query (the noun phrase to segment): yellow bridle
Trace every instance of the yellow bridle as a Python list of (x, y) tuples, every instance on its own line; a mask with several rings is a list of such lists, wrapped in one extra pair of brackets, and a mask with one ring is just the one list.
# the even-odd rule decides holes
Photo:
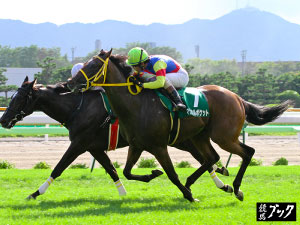
[[(127, 83), (123, 83), (107, 84), (105, 83), (106, 79), (108, 62), (109, 61), (109, 57), (105, 60), (98, 56), (94, 56), (94, 58), (96, 58), (103, 62), (103, 64), (102, 66), (96, 74), (89, 78), (88, 77), (85, 72), (81, 69), (80, 70), (80, 71), (84, 76), (87, 82), (86, 86), (87, 87), (82, 90), (84, 91), (88, 90), (90, 86), (128, 86), (128, 88), (129, 92), (133, 95), (136, 95), (140, 93), (142, 89), (142, 88), (132, 82), (130, 82), (130, 78), (133, 77), (133, 79), (137, 79), (132, 75), (130, 75), (127, 79)], [(100, 79), (101, 76), (103, 76), (103, 83), (95, 83), (96, 81)], [(133, 92), (131, 88), (132, 84), (136, 86), (136, 92)]]

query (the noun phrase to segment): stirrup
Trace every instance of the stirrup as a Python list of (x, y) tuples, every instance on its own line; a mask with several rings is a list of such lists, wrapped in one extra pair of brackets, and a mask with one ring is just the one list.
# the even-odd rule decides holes
[(174, 108), (175, 108), (175, 111), (185, 111), (186, 110), (186, 106), (182, 103), (177, 103), (179, 104), (176, 104)]

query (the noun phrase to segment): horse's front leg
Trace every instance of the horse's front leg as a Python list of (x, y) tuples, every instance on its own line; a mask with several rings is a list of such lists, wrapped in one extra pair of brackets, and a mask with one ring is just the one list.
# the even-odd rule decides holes
[(80, 145), (75, 144), (72, 142), (68, 149), (65, 153), (61, 159), (55, 167), (50, 176), (39, 188), (38, 190), (27, 197), (26, 199), (30, 200), (31, 199), (35, 199), (40, 195), (44, 194), (52, 182), (58, 177), (59, 177), (66, 168), (81, 154), (84, 152), (79, 146)]
[(178, 187), (183, 194), (184, 198), (188, 199), (191, 202), (198, 201), (198, 200), (193, 198), (191, 191), (189, 189), (182, 185), (175, 170), (167, 150), (167, 146), (165, 147), (163, 147), (152, 149), (152, 153), (158, 161), (166, 173), (171, 182)]
[(102, 166), (111, 177), (113, 180), (118, 190), (120, 196), (122, 196), (126, 195), (126, 191), (125, 188), (120, 180), (116, 170), (111, 161), (105, 152), (98, 149), (94, 149), (89, 152), (93, 155), (93, 156)]
[(148, 182), (157, 177), (163, 174), (164, 173), (160, 170), (152, 170), (152, 174), (148, 175), (135, 175), (131, 173), (131, 171), (133, 167), (141, 156), (142, 150), (136, 148), (132, 146), (129, 146), (127, 159), (125, 167), (123, 171), (124, 176), (129, 180), (137, 180), (139, 181)]
[[(204, 134), (199, 134), (194, 137), (191, 140), (194, 145), (198, 151), (195, 152), (195, 156), (201, 153), (202, 156), (204, 161), (203, 162), (202, 166), (196, 170), (193, 174), (188, 177), (185, 185), (189, 190), (192, 184), (194, 184), (197, 179), (207, 170), (209, 171), (217, 187), (223, 189), (225, 186), (223, 182), (219, 179), (217, 177), (214, 170), (213, 171), (212, 167), (220, 158), (216, 151), (215, 150), (212, 146), (208, 137), (203, 135)], [(228, 187), (227, 185), (226, 188)]]

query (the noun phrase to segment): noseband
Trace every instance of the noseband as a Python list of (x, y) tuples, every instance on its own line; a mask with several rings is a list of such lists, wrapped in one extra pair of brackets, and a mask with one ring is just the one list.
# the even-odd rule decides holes
[[(26, 102), (22, 110), (19, 112), (10, 108), (9, 106), (7, 109), (7, 111), (9, 111), (13, 113), (14, 114), (15, 114), (14, 118), (10, 121), (13, 122), (17, 121), (16, 122), (23, 120), (23, 119), (27, 114), (28, 113), (25, 109), (28, 104), (28, 103), (32, 101), (32, 91), (31, 91), (27, 94), (25, 89), (21, 87), (20, 89), (19, 87), (16, 93), (21, 95), (23, 97), (25, 96), (26, 98)], [(24, 92), (25, 94), (24, 96), (23, 94)]]

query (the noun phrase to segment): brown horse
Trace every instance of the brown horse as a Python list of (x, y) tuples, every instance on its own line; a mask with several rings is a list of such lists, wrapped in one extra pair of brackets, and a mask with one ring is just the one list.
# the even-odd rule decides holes
[[(67, 150), (50, 175), (49, 181), (53, 181), (62, 174), (65, 169), (80, 155), (87, 151), (91, 153), (94, 157), (102, 166), (111, 177), (116, 184), (120, 195), (126, 194), (125, 190), (121, 184), (118, 174), (111, 161), (106, 153), (108, 147), (109, 125), (109, 119), (111, 116), (107, 111), (100, 93), (100, 91), (90, 91), (82, 93), (71, 93), (69, 89), (65, 87), (65, 83), (59, 83), (55, 85), (49, 85), (45, 87), (36, 83), (36, 80), (29, 82), (27, 76), (22, 85), (13, 96), (8, 107), (0, 120), (1, 126), (10, 129), (18, 122), (35, 111), (42, 111), (49, 116), (64, 125), (69, 131), (69, 138), (71, 142)], [(218, 177), (214, 177), (213, 180), (218, 188), (230, 193), (233, 191), (232, 187), (223, 183)], [(47, 180), (36, 192), (28, 196), (28, 199), (36, 199), (39, 195), (44, 194), (48, 186)], [(162, 174), (161, 170), (152, 170), (151, 174), (144, 175), (142, 181), (148, 182)], [(194, 148), (192, 144), (187, 142), (176, 147), (182, 147), (184, 151), (193, 152)], [(117, 148), (126, 147), (128, 144), (121, 134), (119, 135)], [(227, 169), (223, 168), (217, 168), (216, 171), (225, 175), (229, 175)], [(211, 174), (213, 169), (208, 170)], [(200, 163), (203, 159), (199, 159)]]
[[(170, 128), (170, 123), (169, 112), (161, 103), (158, 97), (153, 90), (143, 90), (139, 95), (133, 95), (128, 91), (127, 87), (118, 87), (104, 86), (112, 108), (119, 119), (122, 130), (130, 146), (126, 165), (123, 173), (129, 180), (131, 177), (131, 170), (144, 149), (154, 155), (165, 171), (170, 179), (182, 192), (185, 198), (190, 201), (194, 201), (190, 188), (193, 183), (210, 167), (219, 160), (219, 156), (211, 144), (210, 140), (214, 141), (223, 149), (231, 153), (239, 155), (242, 159), (242, 164), (233, 183), (235, 196), (240, 200), (243, 200), (243, 192), (239, 189), (241, 184), (242, 178), (255, 151), (254, 149), (240, 142), (238, 138), (245, 120), (256, 125), (261, 125), (272, 121), (282, 114), (288, 107), (290, 102), (286, 102), (274, 107), (266, 107), (260, 106), (247, 102), (232, 92), (222, 87), (214, 85), (208, 85), (199, 87), (204, 93), (207, 99), (210, 113), (210, 117), (189, 117), (181, 120), (181, 129), (177, 140), (175, 144), (180, 144), (187, 140), (191, 141), (195, 147), (193, 156), (203, 155), (204, 161), (201, 167), (188, 177), (185, 186), (182, 185), (174, 169), (167, 150)], [(94, 57), (84, 65), (84, 66), (72, 80), (68, 81), (68, 85), (72, 90), (76, 90), (89, 87), (93, 82), (97, 83), (118, 84), (126, 82), (126, 77), (131, 71), (125, 63), (125, 57), (111, 55), (112, 50), (108, 52), (102, 50), (99, 55)], [(102, 77), (94, 75), (100, 74), (102, 70)], [(92, 80), (96, 77), (96, 81)]]

